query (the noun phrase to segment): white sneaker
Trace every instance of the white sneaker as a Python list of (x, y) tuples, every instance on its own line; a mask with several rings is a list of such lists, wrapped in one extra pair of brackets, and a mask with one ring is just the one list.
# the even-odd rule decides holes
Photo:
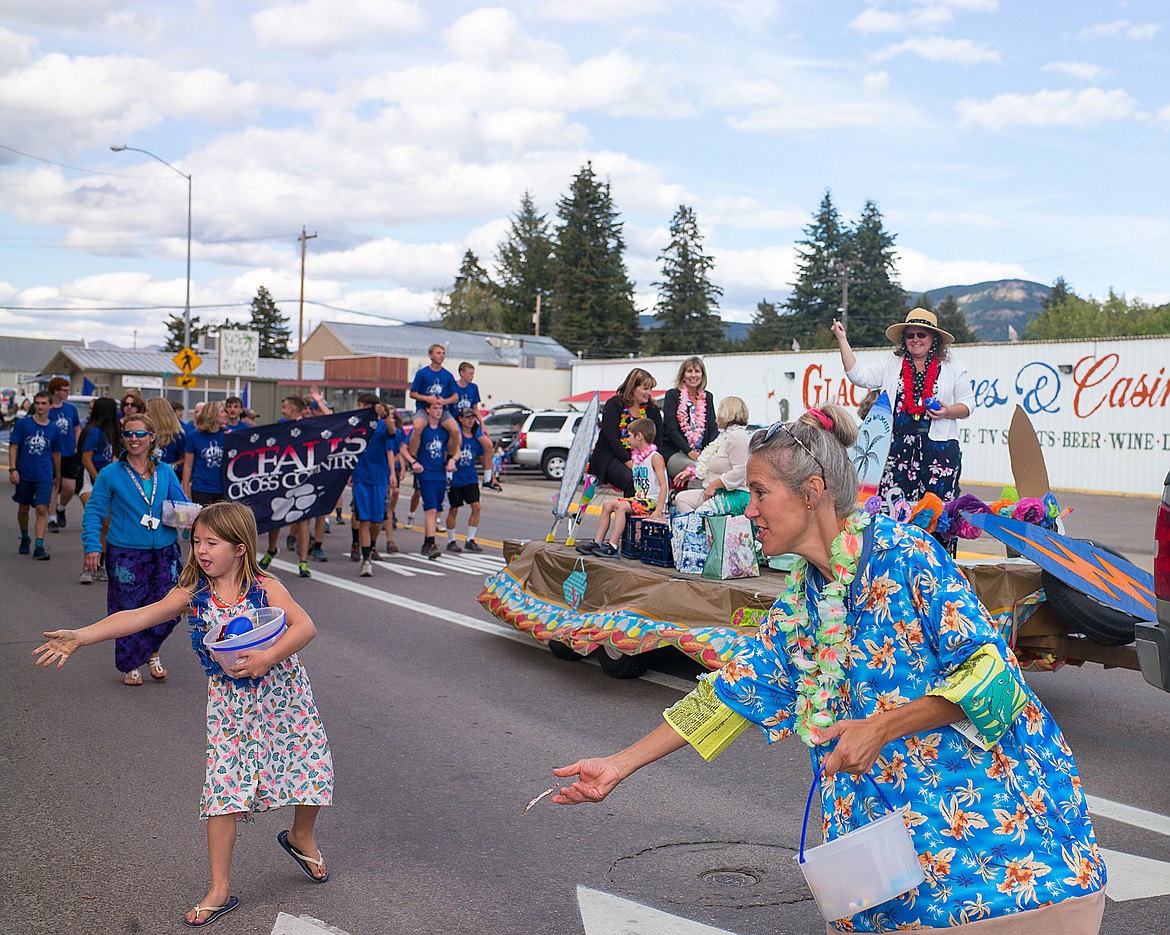
[(84, 584), (92, 584), (94, 581), (94, 575), (89, 571), (83, 569), (79, 576), (79, 583)]
[(406, 515), (405, 524), (407, 526), (414, 526), (414, 514), (415, 513), (411, 512)]
[(372, 577), (372, 560), (366, 559), (362, 561), (360, 568), (360, 577)]

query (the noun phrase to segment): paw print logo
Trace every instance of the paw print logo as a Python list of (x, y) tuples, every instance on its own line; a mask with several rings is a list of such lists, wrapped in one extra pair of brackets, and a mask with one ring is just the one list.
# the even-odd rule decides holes
[(258, 433), (254, 433), (249, 436), (249, 442), (254, 443), (259, 440), (260, 437)]
[(290, 431), (290, 435), (293, 439), (299, 437), (302, 433), (301, 429), (297, 428), (292, 428)]
[(238, 449), (233, 448), (233, 449), (228, 450), (227, 455), (230, 458), (235, 458), (238, 453)]
[(273, 437), (267, 437), (264, 444), (268, 447), (273, 447), (276, 443), (276, 439)]
[(361, 422), (361, 418), (355, 415), (350, 417), (347, 421), (350, 426), (355, 427)]
[(287, 496), (274, 498), (271, 502), (273, 519), (288, 524), (298, 520), (311, 508), (318, 498), (317, 490), (312, 483), (306, 483), (288, 491)]
[(327, 440), (332, 437), (332, 433), (330, 430), (326, 429), (319, 432), (321, 440)]

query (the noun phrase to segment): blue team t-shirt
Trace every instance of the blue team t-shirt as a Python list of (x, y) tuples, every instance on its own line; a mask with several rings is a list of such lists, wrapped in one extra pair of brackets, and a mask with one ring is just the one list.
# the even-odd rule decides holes
[(191, 479), (191, 490), (214, 495), (223, 495), (222, 469), (224, 450), (224, 431), (221, 429), (211, 433), (195, 431), (186, 435), (185, 452), (194, 454)]
[(182, 462), (186, 447), (186, 432), (180, 431), (167, 445), (158, 447), (158, 459), (162, 462), (173, 466)]
[(90, 426), (86, 431), (81, 442), (80, 453), (92, 452), (93, 468), (98, 472), (113, 460), (113, 446), (98, 426)]
[(448, 431), (441, 426), (431, 428), (429, 424), (423, 427), (418, 451), (417, 459), (423, 468), (422, 475), (427, 478), (445, 478), (446, 474), (447, 450), (450, 438)]
[(389, 484), (390, 473), (387, 452), (397, 452), (397, 442), (383, 420), (379, 420), (374, 430), (366, 441), (366, 447), (360, 455), (352, 474), (352, 482), (356, 483), (384, 486)]
[(483, 444), (480, 440), (477, 427), (475, 436), (469, 437), (463, 434), (461, 438), (462, 447), (456, 460), (456, 468), (451, 481), (452, 486), (463, 487), (478, 484), (477, 462), (484, 452)]
[(478, 414), (478, 408), (481, 402), (479, 390), (475, 383), (469, 383), (464, 387), (456, 384), (456, 391), (459, 397), (451, 408), (453, 416), (458, 420), (460, 413), (465, 409), (470, 408)]
[[(456, 380), (449, 371), (443, 368), (437, 371), (428, 366), (422, 368), (416, 373), (410, 389), (410, 392), (438, 397), (444, 399), (458, 394), (458, 388)], [(417, 408), (425, 409), (426, 404), (416, 400)]]
[(61, 406), (50, 409), (49, 416), (50, 420), (55, 423), (60, 434), (61, 450), (62, 457), (74, 457), (77, 453), (77, 441), (76, 430), (80, 428), (81, 424), (78, 411), (74, 405), (66, 401)]
[(22, 482), (52, 482), (54, 478), (53, 454), (61, 451), (60, 433), (52, 417), (47, 425), (39, 425), (32, 416), (17, 421), (11, 431), (10, 444), (18, 446), (17, 458), (15, 466)]

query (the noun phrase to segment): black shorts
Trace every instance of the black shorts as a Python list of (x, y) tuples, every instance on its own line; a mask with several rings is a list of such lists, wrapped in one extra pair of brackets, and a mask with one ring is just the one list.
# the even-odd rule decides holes
[(61, 478), (76, 481), (80, 473), (83, 469), (80, 463), (80, 459), (77, 455), (61, 457)]
[(456, 509), (464, 505), (472, 505), (480, 502), (480, 487), (478, 483), (461, 486), (452, 485), (448, 491), (448, 502), (451, 509)]

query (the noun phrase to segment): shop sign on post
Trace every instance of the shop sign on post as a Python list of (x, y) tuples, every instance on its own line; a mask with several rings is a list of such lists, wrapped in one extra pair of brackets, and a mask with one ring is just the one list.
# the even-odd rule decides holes
[(259, 342), (259, 332), (225, 328), (219, 331), (219, 375), (258, 376)]

